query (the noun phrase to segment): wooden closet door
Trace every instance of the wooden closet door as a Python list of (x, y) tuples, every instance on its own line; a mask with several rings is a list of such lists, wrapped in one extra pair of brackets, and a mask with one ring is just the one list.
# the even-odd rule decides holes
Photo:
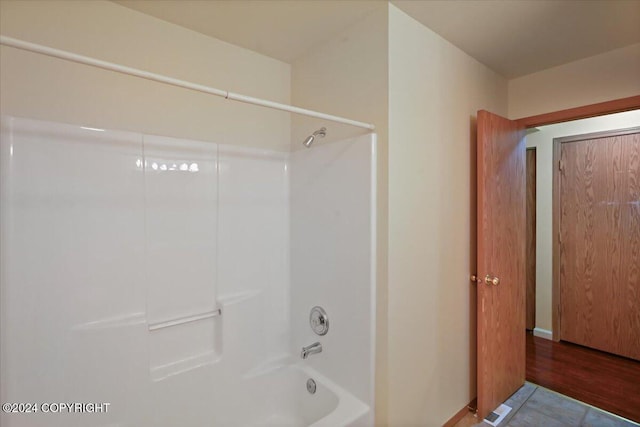
[(634, 133), (566, 142), (556, 140), (560, 147), (560, 175), (559, 179), (560, 211), (560, 339), (640, 360), (640, 132), (635, 128)]

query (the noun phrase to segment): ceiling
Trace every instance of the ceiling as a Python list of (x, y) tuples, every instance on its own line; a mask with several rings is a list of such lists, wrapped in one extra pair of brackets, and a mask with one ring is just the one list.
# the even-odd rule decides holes
[(640, 42), (640, 1), (636, 0), (509, 0), (413, 1), (399, 0), (392, 3), (467, 53), (507, 78), (513, 78), (601, 53), (621, 47)]
[(328, 40), (368, 14), (377, 7), (383, 7), (384, 2), (368, 0), (155, 0), (114, 0), (116, 3), (161, 19), (289, 63), (318, 44)]
[[(393, 4), (496, 72), (508, 78), (517, 77), (636, 43), (640, 43), (640, 0), (394, 0)], [(306, 52), (337, 34), (379, 7), (384, 7), (385, 1), (373, 0), (171, 0), (158, 1), (138, 0), (115, 0), (119, 4), (196, 31), (261, 53), (289, 63)]]

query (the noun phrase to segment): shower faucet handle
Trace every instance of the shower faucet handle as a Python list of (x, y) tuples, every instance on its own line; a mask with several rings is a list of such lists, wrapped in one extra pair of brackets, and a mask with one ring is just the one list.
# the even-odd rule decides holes
[(311, 328), (316, 334), (321, 336), (326, 335), (329, 329), (329, 320), (328, 316), (326, 312), (322, 307), (318, 306), (314, 306), (311, 310), (309, 318), (309, 323)]

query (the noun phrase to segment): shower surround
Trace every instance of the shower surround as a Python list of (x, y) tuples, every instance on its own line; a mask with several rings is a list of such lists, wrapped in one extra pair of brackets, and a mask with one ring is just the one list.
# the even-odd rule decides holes
[[(3, 117), (0, 151), (1, 370), (0, 399), (4, 402), (57, 403), (65, 402), (108, 403), (108, 411), (99, 413), (1, 413), (2, 426), (360, 426), (373, 425), (375, 321), (375, 134), (370, 134), (288, 153), (8, 117)], [(309, 325), (309, 312), (316, 304), (326, 309), (331, 325), (327, 336), (315, 336)], [(301, 347), (320, 341), (324, 351), (301, 360)], [(315, 394), (308, 394), (305, 384), (312, 377), (318, 386)]]

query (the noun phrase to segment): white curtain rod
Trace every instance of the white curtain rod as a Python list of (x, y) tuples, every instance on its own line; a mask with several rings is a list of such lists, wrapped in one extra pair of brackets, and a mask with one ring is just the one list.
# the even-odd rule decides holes
[(371, 130), (375, 129), (374, 125), (306, 109), (222, 90), (173, 78), (162, 75), (85, 56), (5, 36), (0, 36), (0, 44), (15, 48), (100, 68), (171, 85), (217, 96), (236, 101), (265, 107), (349, 125)]

